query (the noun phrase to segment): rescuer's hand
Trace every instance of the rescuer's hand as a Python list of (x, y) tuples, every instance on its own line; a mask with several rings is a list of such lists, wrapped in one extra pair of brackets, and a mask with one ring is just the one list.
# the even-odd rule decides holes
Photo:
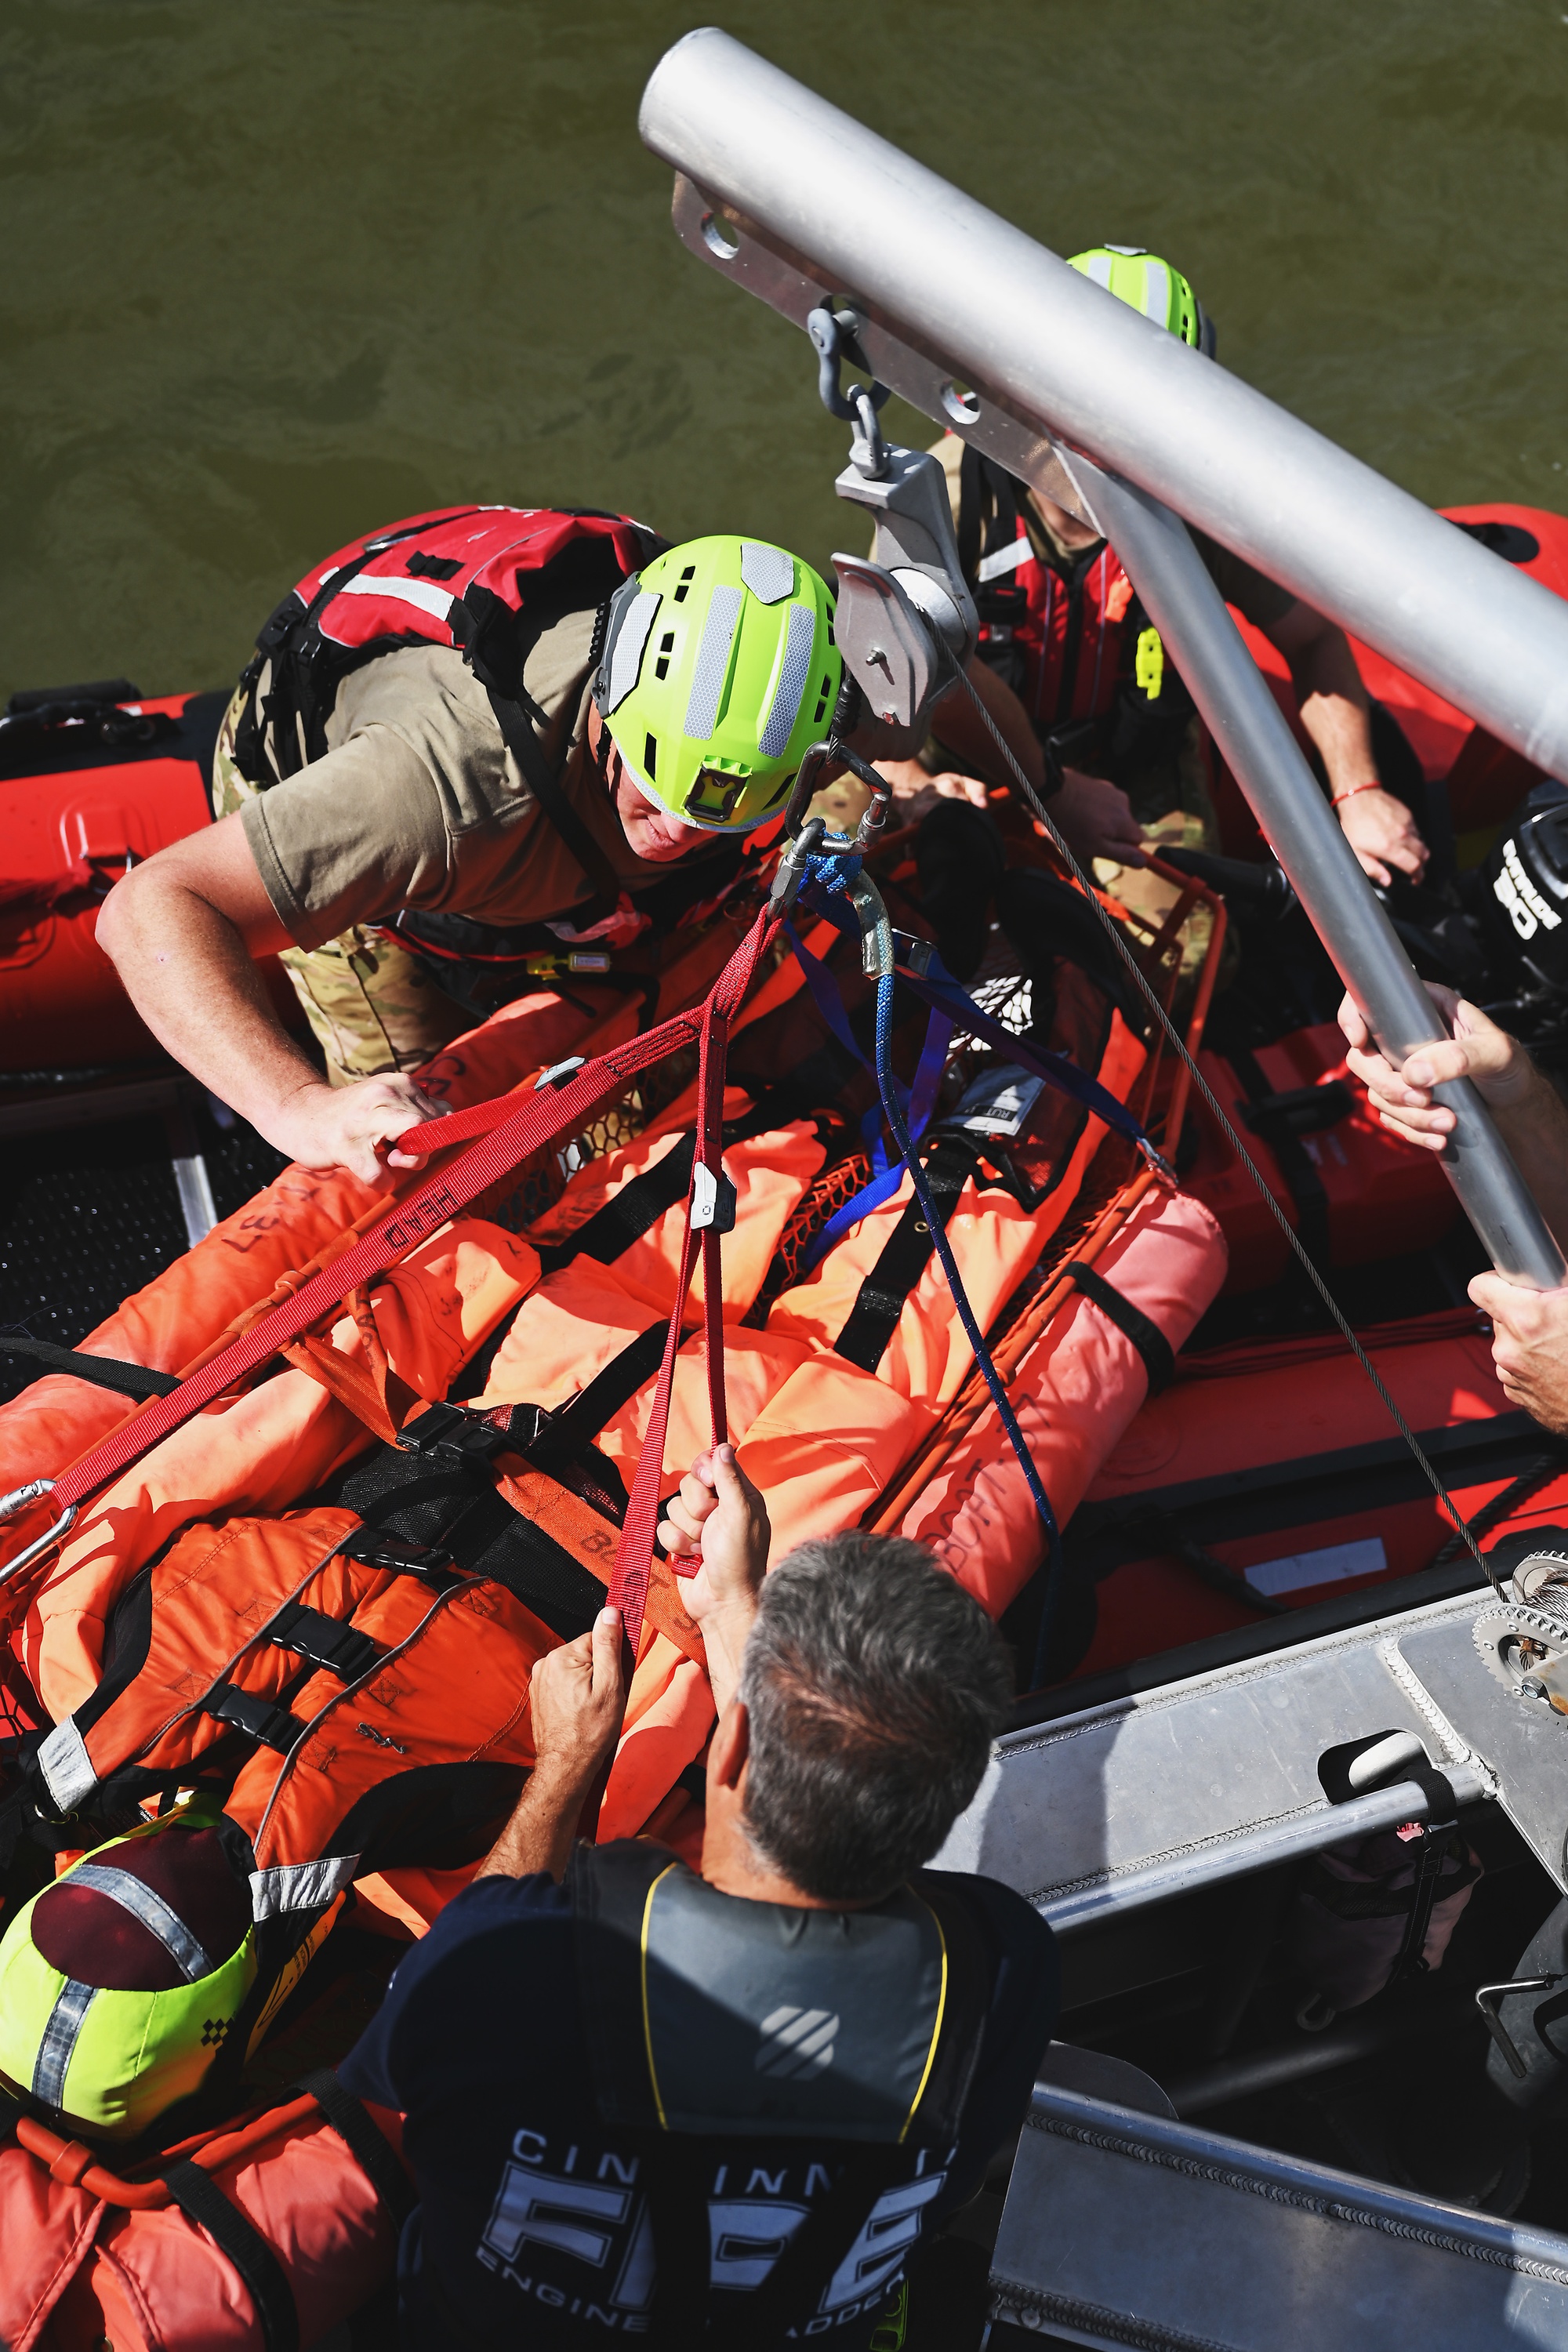
[(1380, 1052), (1360, 1009), (1347, 993), (1339, 1011), (1339, 1023), (1349, 1042), (1347, 1066), (1368, 1089), (1370, 1100), (1382, 1123), (1408, 1141), (1432, 1151), (1441, 1151), (1455, 1125), (1455, 1113), (1434, 1101), (1432, 1088), (1440, 1083), (1468, 1076), (1492, 1110), (1505, 1113), (1521, 1106), (1539, 1080), (1526, 1048), (1480, 1011), (1444, 986), (1426, 982), (1428, 992), (1454, 1034), (1448, 1039), (1423, 1045), (1396, 1068)]
[(878, 770), (891, 784), (893, 803), (906, 819), (922, 812), (912, 806), (931, 793), (940, 798), (961, 798), (982, 809), (987, 805), (990, 790), (980, 778), (954, 770), (931, 773), (917, 760), (877, 761)]
[(1390, 883), (1391, 867), (1419, 882), (1430, 856), (1409, 809), (1397, 796), (1381, 788), (1357, 791), (1340, 803), (1337, 812), (1342, 830), (1370, 879), (1384, 887)]
[(679, 1573), (682, 1561), (699, 1560), (695, 1573), (683, 1574), (681, 1598), (702, 1631), (716, 1705), (721, 1713), (733, 1695), (747, 1635), (756, 1612), (757, 1596), (768, 1565), (771, 1528), (763, 1496), (740, 1467), (733, 1446), (724, 1444), (697, 1457), (658, 1528), (659, 1540)]
[(1142, 829), (1133, 815), (1126, 794), (1110, 782), (1066, 768), (1060, 788), (1047, 804), (1051, 817), (1079, 863), (1086, 866), (1097, 856), (1138, 868), (1146, 865)]
[(618, 1738), (625, 1709), (621, 1612), (608, 1605), (600, 1610), (591, 1631), (545, 1654), (532, 1666), (529, 1700), (536, 1758), (535, 1773), (563, 1791), (584, 1796)]
[(530, 1705), (536, 1760), (510, 1821), (476, 1874), (521, 1877), (541, 1873), (562, 1879), (584, 1810), (596, 1811), (600, 1778), (613, 1753), (625, 1713), (622, 1619), (619, 1610), (605, 1605), (591, 1631), (538, 1660), (531, 1675)]
[(389, 1145), (414, 1125), (443, 1116), (444, 1107), (425, 1094), (411, 1077), (390, 1076), (367, 1078), (337, 1088), (315, 1080), (288, 1097), (274, 1116), (256, 1120), (267, 1139), (303, 1166), (317, 1169), (342, 1167), (372, 1184), (390, 1168), (419, 1167), (421, 1157), (387, 1150), (383, 1157), (377, 1147)]
[(1524, 1289), (1490, 1272), (1474, 1277), (1468, 1286), (1468, 1297), (1493, 1320), (1493, 1360), (1509, 1402), (1524, 1409), (1542, 1426), (1559, 1434), (1568, 1434), (1568, 1288), (1541, 1293)]

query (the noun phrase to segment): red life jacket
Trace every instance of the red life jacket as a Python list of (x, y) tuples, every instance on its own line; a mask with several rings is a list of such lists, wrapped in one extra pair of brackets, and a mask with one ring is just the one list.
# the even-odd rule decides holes
[[(256, 655), (241, 680), (252, 693), (237, 736), (236, 757), (242, 774), (260, 786), (273, 781), (261, 758), (257, 729), (268, 726), (279, 773), (286, 777), (326, 751), (325, 730), (342, 679), (374, 657), (412, 646), (458, 647), (482, 684), (544, 724), (521, 685), (525, 660), (543, 631), (568, 614), (598, 608), (666, 543), (631, 518), (599, 511), (471, 506), (434, 511), (394, 523), (338, 551), (306, 574), (276, 608), (258, 636)], [(254, 688), (269, 663), (271, 682), (258, 711)]]
[[(270, 614), (240, 683), (247, 698), (235, 730), (234, 758), (240, 773), (261, 790), (326, 753), (326, 730), (342, 679), (377, 656), (423, 644), (458, 648), (488, 693), (500, 729), (543, 814), (575, 858), (594, 895), (563, 936), (616, 949), (652, 929), (659, 934), (726, 889), (742, 871), (741, 845), (719, 842), (678, 873), (630, 895), (564, 792), (543, 740), (548, 720), (523, 686), (524, 665), (543, 631), (573, 613), (599, 613), (590, 660), (595, 659), (607, 604), (616, 587), (668, 545), (647, 525), (605, 511), (483, 506), (438, 510), (394, 523), (335, 552), (306, 575)], [(451, 911), (401, 910), (394, 928), (405, 945), (427, 961), (434, 980), (478, 1018), (542, 983), (530, 967), (540, 951), (560, 951), (561, 940), (547, 924), (498, 928)]]
[(1103, 543), (1082, 553), (1065, 573), (1038, 560), (1019, 509), (1016, 486), (1003, 468), (966, 447), (962, 467), (959, 543), (962, 564), (976, 597), (982, 653), (1015, 689), (1041, 734), (1107, 715), (1126, 662), (1133, 589), (1114, 551)]

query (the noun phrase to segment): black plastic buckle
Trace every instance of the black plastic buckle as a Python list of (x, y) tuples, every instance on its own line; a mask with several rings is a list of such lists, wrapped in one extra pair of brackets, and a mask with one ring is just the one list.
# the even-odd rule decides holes
[(238, 1729), (256, 1741), (286, 1756), (304, 1735), (306, 1726), (285, 1708), (266, 1698), (225, 1685), (210, 1696), (204, 1704), (202, 1711)]
[(395, 1572), (427, 1577), (450, 1574), (456, 1566), (452, 1553), (440, 1548), (383, 1533), (364, 1525), (344, 1538), (337, 1548), (337, 1553), (364, 1566), (386, 1568)]
[(485, 1419), (457, 1405), (436, 1402), (397, 1433), (396, 1442), (399, 1449), (422, 1457), (447, 1460), (467, 1466), (486, 1466), (500, 1453), (510, 1449), (511, 1442), (506, 1433), (490, 1426)]
[(268, 1629), (268, 1639), (274, 1644), (289, 1650), (350, 1684), (371, 1671), (384, 1654), (384, 1647), (361, 1629), (295, 1601), (279, 1611)]

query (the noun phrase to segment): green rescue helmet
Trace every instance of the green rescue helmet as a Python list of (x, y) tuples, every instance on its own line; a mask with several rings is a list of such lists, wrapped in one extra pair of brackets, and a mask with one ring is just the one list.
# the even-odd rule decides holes
[(79, 2134), (107, 2140), (135, 2139), (177, 2101), (199, 2091), (230, 2033), (238, 2030), (259, 1965), (248, 1889), (232, 1871), (216, 1829), (216, 1805), (201, 1798), (94, 1850), (17, 1909), (0, 1938), (0, 2083)]
[(1215, 330), (1200, 305), (1189, 281), (1170, 264), (1142, 248), (1108, 245), (1072, 256), (1068, 265), (1208, 357), (1215, 356)]
[(813, 568), (780, 547), (754, 540), (720, 534), (675, 546), (625, 583), (613, 601), (593, 696), (629, 775), (649, 801), (689, 825), (718, 833), (747, 831), (783, 809), (805, 751), (826, 732), (839, 692), (843, 663), (832, 638), (833, 600), (826, 583)]

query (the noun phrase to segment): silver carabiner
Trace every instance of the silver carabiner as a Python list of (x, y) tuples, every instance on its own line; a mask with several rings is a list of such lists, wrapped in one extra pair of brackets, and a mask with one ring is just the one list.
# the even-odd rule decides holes
[[(53, 1546), (70, 1529), (79, 1515), (80, 1504), (71, 1504), (51, 1528), (26, 1547), (0, 1570), (0, 1586)], [(0, 1522), (54, 1492), (56, 1482), (51, 1479), (33, 1480), (0, 1497)]]

